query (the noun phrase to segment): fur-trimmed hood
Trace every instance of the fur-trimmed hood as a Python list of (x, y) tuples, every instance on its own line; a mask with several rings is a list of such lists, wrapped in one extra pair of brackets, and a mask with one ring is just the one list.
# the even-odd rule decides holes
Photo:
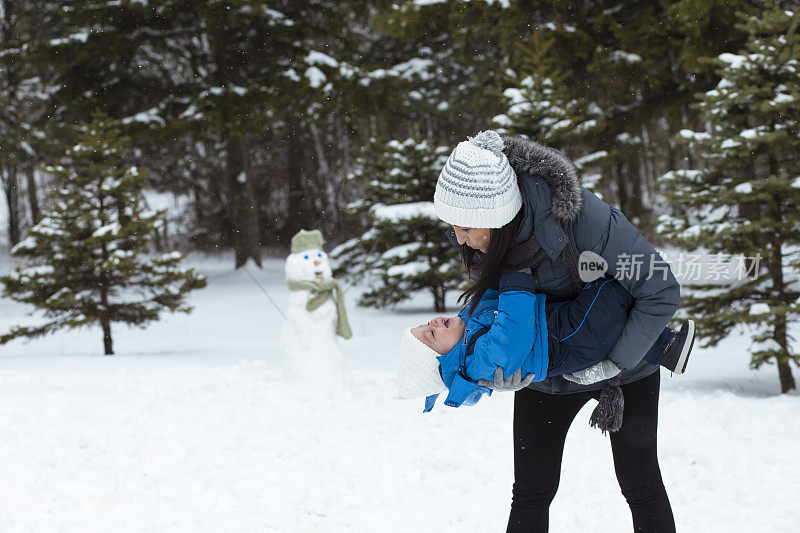
[(549, 186), (551, 194), (551, 206), (553, 214), (558, 218), (565, 221), (572, 221), (581, 210), (583, 199), (581, 184), (576, 167), (567, 157), (560, 152), (521, 135), (511, 135), (505, 134), (501, 136), (505, 145), (503, 150), (519, 179), (524, 174), (541, 176)]

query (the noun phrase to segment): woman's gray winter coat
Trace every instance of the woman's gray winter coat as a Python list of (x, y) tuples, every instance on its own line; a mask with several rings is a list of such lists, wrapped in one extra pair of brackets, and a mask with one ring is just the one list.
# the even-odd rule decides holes
[[(618, 209), (610, 206), (581, 185), (576, 168), (568, 158), (559, 152), (524, 137), (504, 135), (504, 151), (516, 173), (523, 199), (523, 218), (515, 239), (515, 243), (526, 242), (533, 233), (548, 255), (542, 264), (534, 270), (537, 292), (545, 293), (550, 300), (572, 299), (578, 293), (560, 256), (568, 238), (558, 219), (566, 221), (577, 252), (592, 251), (606, 259), (609, 274), (614, 275), (636, 300), (627, 322), (608, 358), (624, 370), (620, 377), (622, 385), (652, 374), (659, 369), (642, 359), (677, 310), (680, 302), (680, 286), (668, 266), (656, 251)], [(528, 386), (546, 393), (569, 393), (603, 388), (603, 382), (583, 387), (557, 376)], [(639, 265), (639, 276), (631, 275), (630, 265)], [(451, 228), (448, 237), (457, 245)], [(651, 274), (651, 264), (655, 266)]]

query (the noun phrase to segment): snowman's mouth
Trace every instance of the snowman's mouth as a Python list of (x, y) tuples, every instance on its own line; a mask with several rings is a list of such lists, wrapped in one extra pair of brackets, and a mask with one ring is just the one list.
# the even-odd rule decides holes
[(318, 278), (322, 278), (323, 276), (323, 272), (321, 271), (315, 271), (314, 274), (314, 276)]

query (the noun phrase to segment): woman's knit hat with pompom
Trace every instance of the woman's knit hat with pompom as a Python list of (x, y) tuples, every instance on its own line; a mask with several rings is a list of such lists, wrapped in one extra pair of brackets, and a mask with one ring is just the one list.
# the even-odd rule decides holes
[(482, 132), (457, 145), (449, 157), (438, 178), (434, 198), (435, 210), (438, 217), (449, 224), (469, 228), (500, 228), (512, 220), (522, 206), (522, 200), (515, 173), (503, 152), (504, 142), (497, 132), (490, 130)]

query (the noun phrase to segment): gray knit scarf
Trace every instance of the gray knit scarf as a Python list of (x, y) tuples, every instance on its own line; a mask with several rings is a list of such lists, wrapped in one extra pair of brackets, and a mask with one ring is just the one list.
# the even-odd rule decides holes
[[(515, 271), (530, 268), (532, 272), (542, 263), (547, 256), (546, 252), (533, 234), (529, 239), (509, 249), (503, 259), (502, 271)], [(563, 263), (567, 269), (574, 289), (579, 289), (583, 284), (578, 271), (578, 256), (569, 230), (568, 223), (560, 220), (560, 224), (569, 239), (560, 255)]]

